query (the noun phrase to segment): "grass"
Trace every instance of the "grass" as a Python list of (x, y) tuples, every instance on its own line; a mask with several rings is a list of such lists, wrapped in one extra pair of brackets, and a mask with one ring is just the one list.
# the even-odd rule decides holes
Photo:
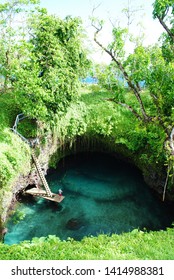
[(0, 213), (1, 214), (3, 210), (2, 207), (2, 200), (7, 201), (11, 198), (13, 185), (16, 179), (20, 173), (22, 174), (26, 173), (29, 169), (30, 159), (30, 154), (27, 145), (22, 142), (19, 137), (14, 134), (10, 129), (13, 125), (17, 114), (20, 113), (17, 104), (12, 94), (4, 94), (0, 96), (0, 156)]
[(174, 229), (172, 228), (165, 231), (149, 232), (149, 233), (136, 230), (132, 232), (119, 235), (115, 235), (110, 236), (104, 235), (100, 235), (97, 237), (86, 237), (80, 241), (76, 241), (72, 239), (68, 241), (60, 241), (57, 237), (53, 236), (38, 238), (34, 238), (32, 242), (26, 241), (18, 245), (10, 245), (0, 244), (0, 259), (3, 260), (174, 260)]

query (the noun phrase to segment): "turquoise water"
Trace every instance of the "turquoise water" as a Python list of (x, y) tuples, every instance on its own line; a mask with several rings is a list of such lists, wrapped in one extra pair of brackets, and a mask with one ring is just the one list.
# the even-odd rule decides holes
[(101, 233), (109, 234), (127, 232), (137, 228), (141, 229), (154, 230), (164, 229), (174, 221), (174, 215), (171, 215), (171, 209), (157, 199), (145, 184), (140, 173), (134, 168), (127, 164), (108, 155), (96, 154), (79, 154), (81, 155), (68, 157), (60, 162), (56, 171), (50, 173), (47, 177), (50, 187), (53, 192), (58, 193), (59, 188), (61, 188), (65, 197), (61, 204), (37, 198), (28, 198), (18, 205), (16, 212), (10, 219), (7, 225), (8, 233), (5, 235), (4, 242), (8, 244), (13, 244), (25, 240), (30, 240), (34, 237), (38, 237), (52, 235), (58, 236), (61, 240), (65, 240), (69, 237), (79, 240), (86, 236), (95, 236)]

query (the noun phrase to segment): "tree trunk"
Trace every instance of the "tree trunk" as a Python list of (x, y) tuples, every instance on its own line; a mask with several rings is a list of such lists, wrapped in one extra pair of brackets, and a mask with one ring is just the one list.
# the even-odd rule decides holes
[(166, 31), (171, 39), (172, 39), (173, 43), (174, 43), (174, 35), (173, 34), (166, 24), (161, 17), (158, 16), (158, 19), (160, 23)]

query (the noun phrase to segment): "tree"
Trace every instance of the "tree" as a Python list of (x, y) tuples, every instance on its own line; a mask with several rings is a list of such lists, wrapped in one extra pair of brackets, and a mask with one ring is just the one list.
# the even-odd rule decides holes
[(161, 37), (162, 47), (163, 55), (167, 62), (169, 62), (173, 60), (174, 58), (174, 25), (173, 21), (174, 11), (174, 4), (172, 0), (156, 0), (153, 4), (153, 17), (154, 19), (158, 19), (160, 23), (164, 29), (164, 32)]
[(0, 68), (1, 86), (0, 91), (6, 93), (7, 91), (12, 89), (13, 82), (15, 78), (15, 74), (14, 74), (17, 64), (19, 64), (26, 46), (22, 48), (22, 44), (25, 40), (27, 36), (26, 19), (27, 15), (32, 11), (33, 7), (37, 5), (40, 2), (36, 0), (12, 0), (0, 5), (0, 42), (1, 46), (0, 61)]
[(55, 16), (50, 16), (45, 9), (41, 9), (37, 0), (12, 0), (0, 5), (0, 11), (2, 20), (0, 22), (0, 40), (1, 44), (0, 63), (1, 92), (6, 93), (10, 90), (15, 95), (21, 109), (26, 115), (44, 120), (51, 120), (56, 112), (65, 110), (71, 100), (78, 95), (79, 83), (80, 76), (84, 76), (89, 63), (83, 43), (84, 34), (80, 18), (75, 18), (67, 17), (63, 20)]
[[(158, 121), (165, 131), (168, 137), (170, 137), (170, 124), (172, 115), (173, 93), (173, 85), (172, 81), (173, 77), (173, 64), (166, 62), (159, 47), (144, 47), (141, 42), (137, 45), (136, 45), (133, 53), (128, 55), (124, 52), (125, 41), (129, 36), (128, 29), (114, 26), (112, 32), (112, 42), (107, 46), (105, 46), (99, 41), (98, 36), (103, 27), (103, 22), (92, 18), (92, 25), (95, 29), (94, 37), (94, 41), (111, 57), (112, 61), (107, 70), (110, 68), (110, 74), (106, 76), (112, 79), (112, 90), (115, 91), (116, 89), (114, 101), (118, 104), (126, 108), (130, 111), (140, 120), (144, 122), (144, 124), (151, 122)], [(120, 78), (126, 81), (126, 85), (137, 100), (138, 106), (134, 107), (127, 103), (124, 97), (125, 87), (125, 83), (120, 84)], [(142, 89), (142, 85), (145, 85), (148, 90), (152, 107), (151, 109), (147, 107), (146, 103), (143, 99)], [(111, 82), (107, 86), (111, 88)], [(166, 77), (165, 79), (161, 79), (162, 77)], [(122, 94), (118, 94), (119, 91)]]
[(22, 68), (18, 69), (18, 80), (16, 83), (16, 94), (23, 109), (26, 114), (46, 121), (52, 120), (59, 111), (64, 111), (72, 100), (77, 97), (79, 86), (79, 78), (84, 75), (88, 64), (82, 41), (83, 37), (81, 21), (79, 18), (75, 18), (67, 17), (63, 20), (55, 16), (49, 16), (44, 8), (36, 12), (31, 18), (29, 22), (30, 26), (30, 38), (29, 42), (30, 46), (30, 53)]
[(163, 27), (167, 33), (173, 43), (174, 43), (174, 28), (173, 24), (174, 8), (174, 4), (173, 0), (156, 0), (153, 4), (153, 17), (158, 19), (160, 23)]
[[(113, 27), (112, 33), (113, 39), (111, 43), (106, 47), (98, 40), (98, 36), (103, 27), (103, 23), (102, 21), (98, 21), (96, 25), (96, 20), (92, 19), (92, 25), (96, 30), (94, 36), (94, 40), (102, 50), (106, 52), (110, 56), (112, 60), (116, 65), (119, 70), (122, 74), (132, 92), (136, 98), (140, 107), (141, 115), (138, 116), (138, 118), (143, 120), (145, 122), (149, 121), (150, 117), (148, 116), (143, 103), (142, 100), (140, 92), (141, 92), (141, 87), (140, 89), (139, 84), (134, 82), (126, 70), (126, 67), (124, 67), (125, 57), (124, 45), (125, 39), (124, 39), (126, 35), (127, 38), (128, 32), (128, 30), (124, 28), (117, 27)], [(128, 107), (130, 111), (134, 112), (133, 108)], [(127, 104), (123, 104), (124, 107)]]

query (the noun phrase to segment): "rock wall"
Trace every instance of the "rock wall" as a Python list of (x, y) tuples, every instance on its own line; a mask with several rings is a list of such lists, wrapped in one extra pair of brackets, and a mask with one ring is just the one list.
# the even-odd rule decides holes
[[(3, 200), (1, 203), (1, 216), (0, 233), (8, 216), (14, 209), (16, 202), (17, 202), (16, 195), (18, 192), (29, 185), (37, 184), (40, 185), (41, 183), (39, 176), (37, 172), (31, 156), (31, 161), (26, 163), (28, 166), (27, 171), (28, 169), (28, 171), (27, 175), (21, 174), (10, 183), (11, 187), (8, 188), (12, 190), (10, 191), (4, 191)], [(36, 148), (36, 153), (39, 154), (38, 159), (41, 165), (42, 169), (45, 175), (47, 173), (49, 162), (50, 156), (55, 152), (56, 152), (59, 145), (58, 140), (56, 143), (55, 140), (50, 133), (46, 138), (46, 143), (43, 147), (43, 145), (39, 146), (39, 148)]]

